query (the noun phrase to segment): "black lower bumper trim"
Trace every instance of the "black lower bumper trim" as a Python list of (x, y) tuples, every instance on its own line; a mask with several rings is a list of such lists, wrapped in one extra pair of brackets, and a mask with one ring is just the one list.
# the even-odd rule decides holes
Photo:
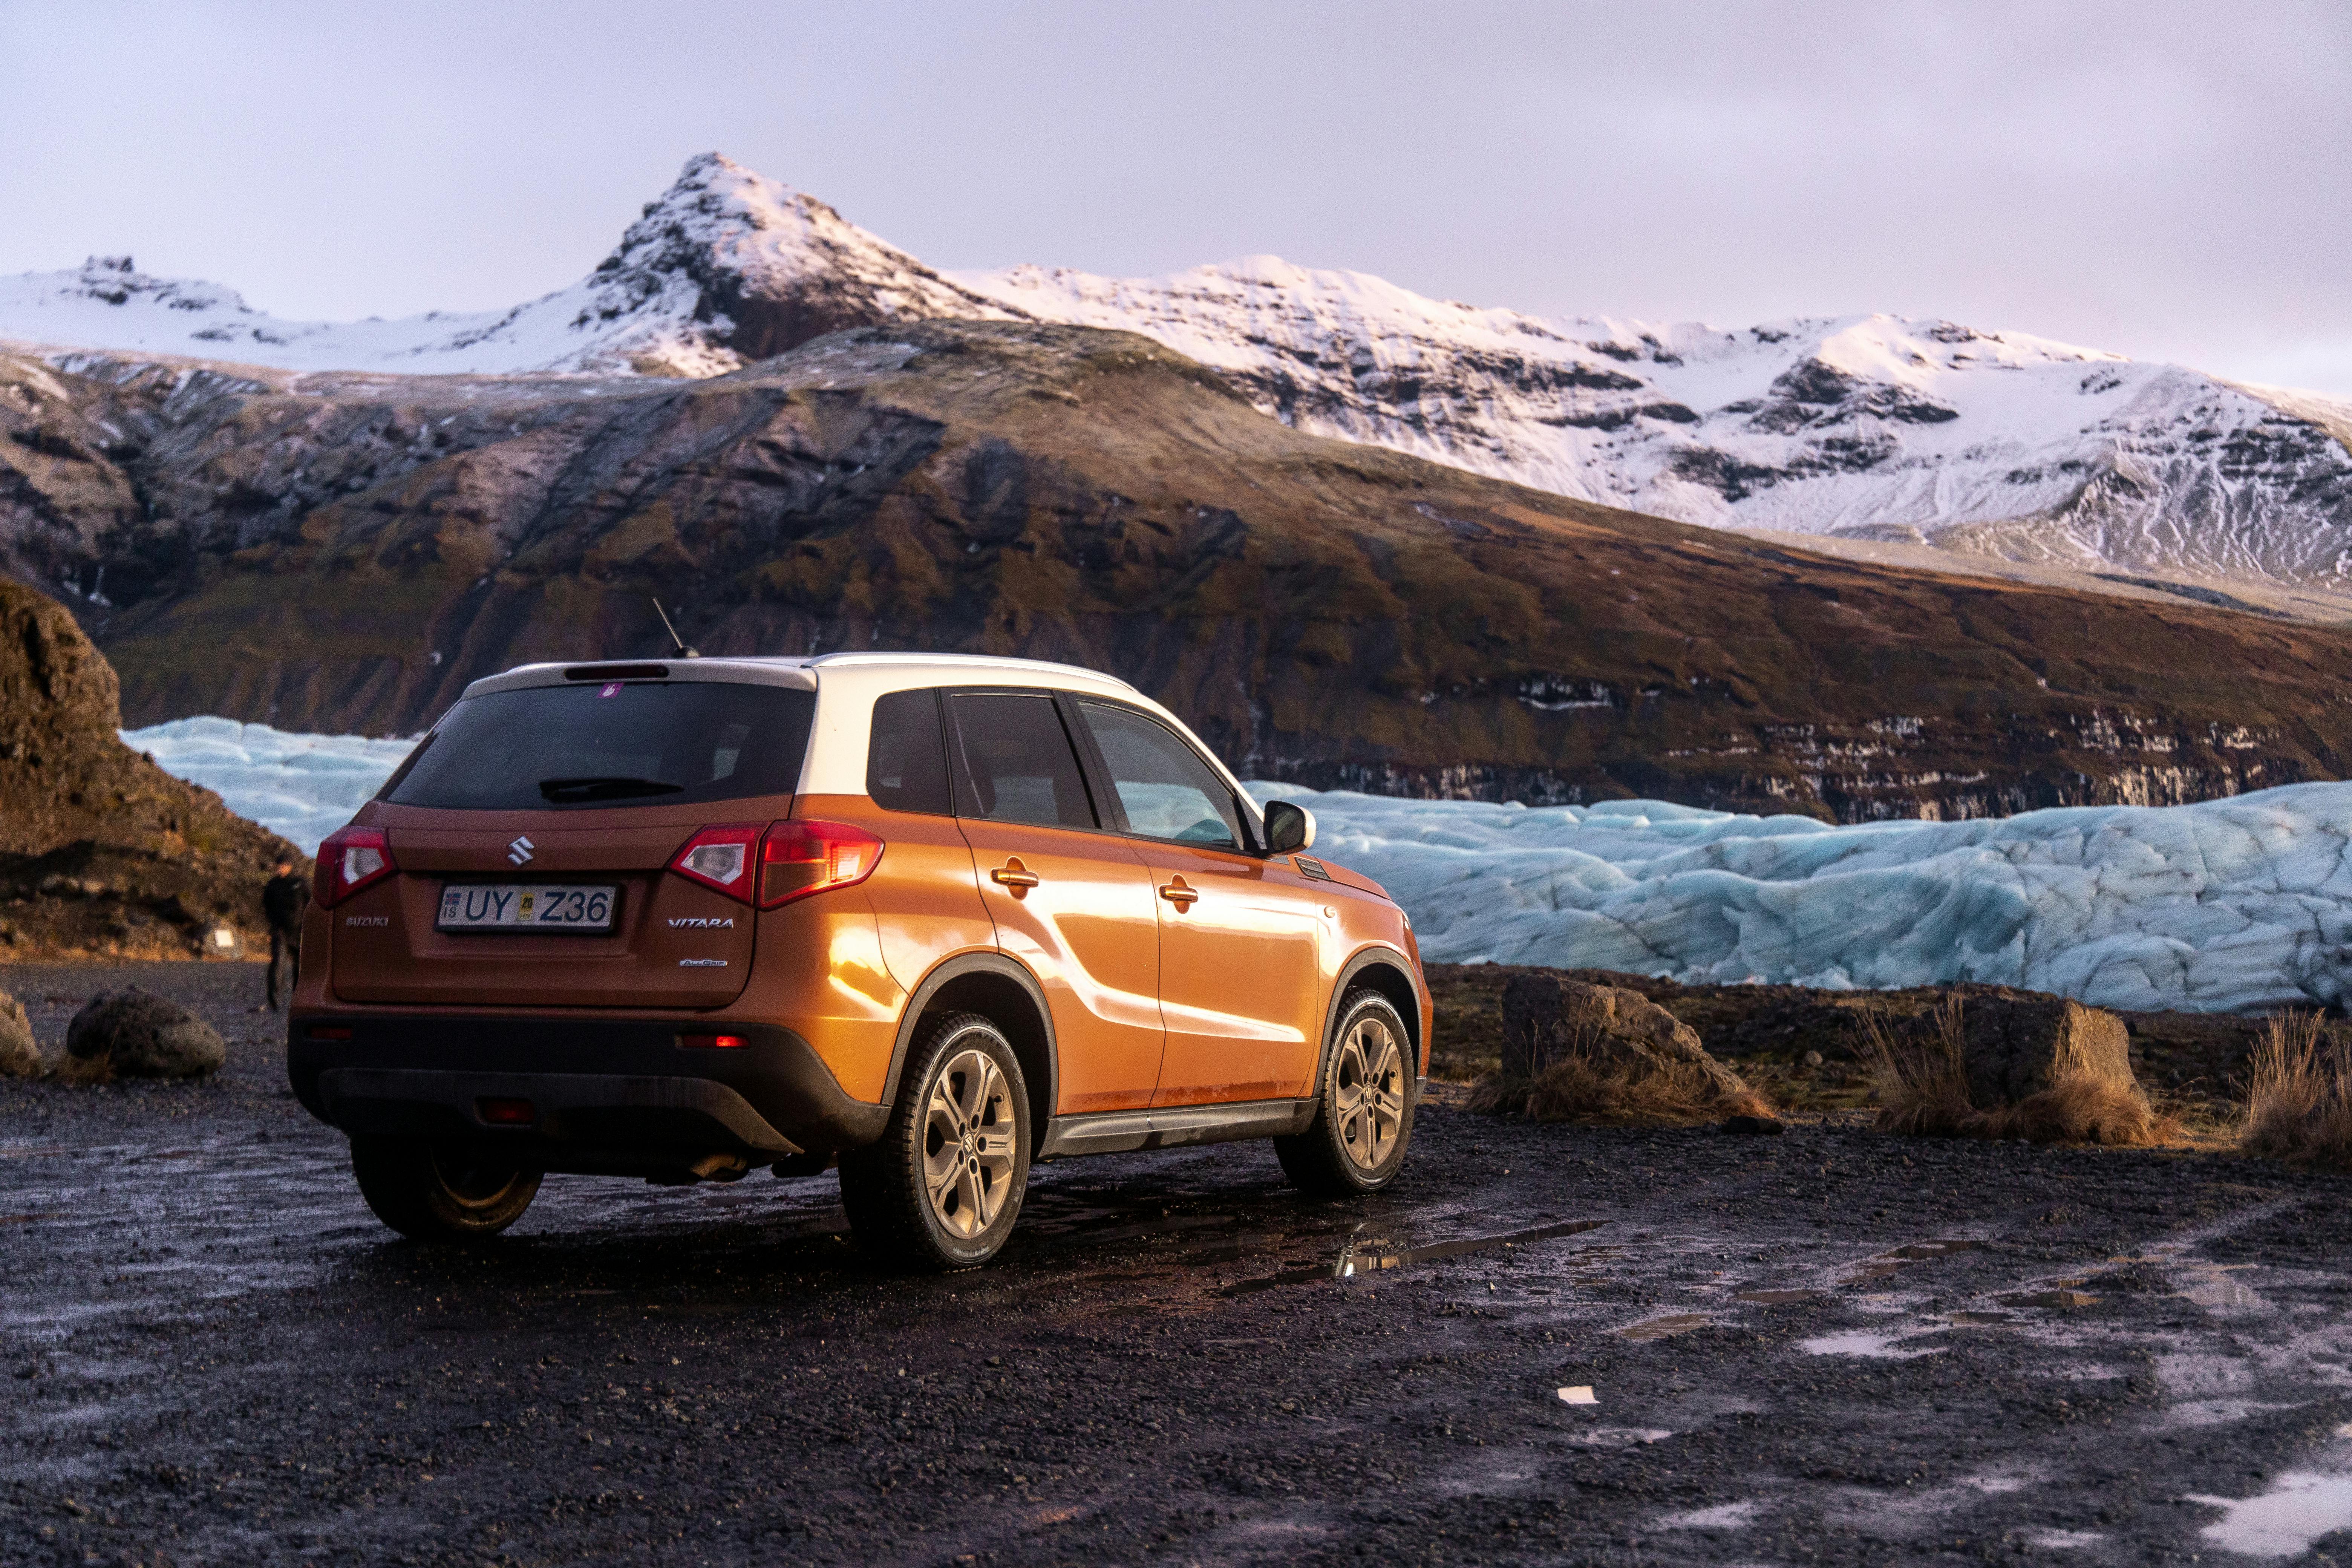
[(811, 1152), (858, 1147), (881, 1134), (888, 1108), (849, 1099), (804, 1038), (780, 1026), (729, 1023), (723, 1028), (745, 1043), (730, 1048), (685, 1046), (682, 1037), (714, 1032), (709, 1019), (633, 1020), (336, 1013), (289, 1019), (289, 1075), (297, 1096), (314, 1116), (352, 1134), (511, 1142), (519, 1156), (551, 1169), (614, 1170), (662, 1166), (711, 1153), (737, 1154), (755, 1164)]

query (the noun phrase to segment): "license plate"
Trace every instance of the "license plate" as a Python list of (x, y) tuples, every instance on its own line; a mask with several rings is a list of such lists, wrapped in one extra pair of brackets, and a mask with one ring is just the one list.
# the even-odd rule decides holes
[(439, 930), (523, 930), (605, 933), (613, 930), (619, 889), (610, 886), (509, 884), (454, 884), (444, 887), (436, 921)]

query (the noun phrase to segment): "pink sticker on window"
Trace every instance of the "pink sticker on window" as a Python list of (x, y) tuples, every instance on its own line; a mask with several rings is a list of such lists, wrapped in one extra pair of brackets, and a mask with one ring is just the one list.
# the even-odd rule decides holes
[(607, 683), (601, 688), (598, 694), (600, 698), (611, 698), (616, 696), (623, 689), (623, 683), (616, 681)]

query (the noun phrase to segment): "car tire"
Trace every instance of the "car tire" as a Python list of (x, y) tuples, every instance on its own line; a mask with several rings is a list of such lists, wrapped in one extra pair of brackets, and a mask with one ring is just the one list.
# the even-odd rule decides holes
[(1406, 1158), (1414, 1111), (1414, 1073), (1410, 1034), (1393, 1005), (1379, 992), (1362, 988), (1347, 994), (1318, 1078), (1315, 1118), (1304, 1132), (1273, 1139), (1279, 1163), (1295, 1187), (1317, 1195), (1347, 1196), (1380, 1191), (1395, 1179)]
[(371, 1210), (390, 1228), (418, 1241), (461, 1242), (487, 1239), (511, 1226), (527, 1209), (541, 1186), (541, 1176), (464, 1146), (440, 1146), (415, 1140), (362, 1137), (352, 1140), (352, 1166), (362, 1194)]
[(1003, 1033), (985, 1016), (966, 1013), (949, 1016), (930, 1027), (910, 1053), (887, 1130), (877, 1142), (845, 1153), (839, 1162), (842, 1196), (856, 1242), (869, 1257), (887, 1267), (930, 1273), (980, 1267), (997, 1255), (1013, 1229), (1024, 1200), (1031, 1159), (1030, 1113), (1025, 1083), (1016, 1055)]

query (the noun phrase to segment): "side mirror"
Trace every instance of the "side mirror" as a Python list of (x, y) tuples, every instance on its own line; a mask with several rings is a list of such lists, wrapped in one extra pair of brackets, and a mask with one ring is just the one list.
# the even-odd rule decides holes
[(1315, 818), (1306, 808), (1286, 801), (1273, 801), (1265, 807), (1265, 820), (1269, 854), (1281, 855), (1307, 849), (1314, 844), (1317, 831)]

